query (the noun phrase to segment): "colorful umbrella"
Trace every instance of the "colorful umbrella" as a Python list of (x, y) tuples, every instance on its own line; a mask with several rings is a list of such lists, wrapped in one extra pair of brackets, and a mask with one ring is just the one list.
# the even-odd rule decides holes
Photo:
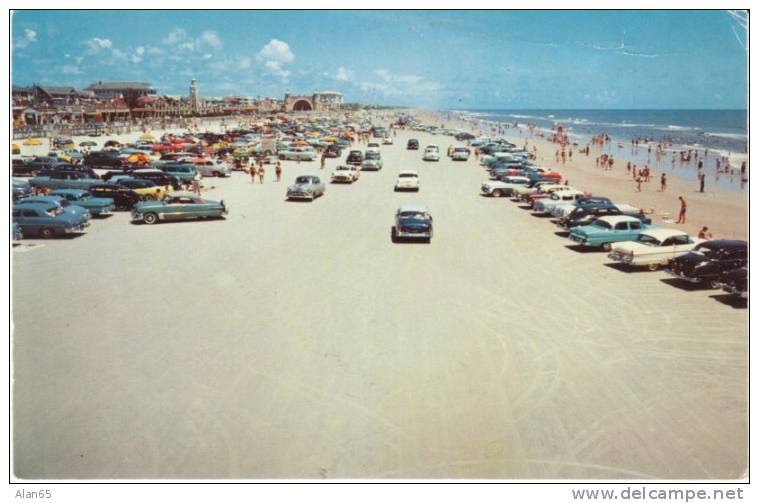
[(42, 143), (42, 141), (40, 139), (36, 138), (28, 138), (22, 143), (25, 145), (30, 145), (28, 146), (37, 145), (41, 145)]

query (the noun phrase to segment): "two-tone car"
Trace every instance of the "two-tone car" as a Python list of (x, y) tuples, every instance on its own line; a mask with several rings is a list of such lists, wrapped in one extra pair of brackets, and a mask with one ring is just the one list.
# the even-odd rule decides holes
[(394, 188), (395, 191), (413, 191), (418, 192), (420, 188), (419, 171), (411, 170), (404, 170), (399, 172)]
[(32, 187), (30, 183), (24, 180), (20, 180), (12, 179), (12, 197), (14, 201), (32, 195), (33, 191)]
[(169, 185), (159, 185), (155, 182), (151, 180), (130, 177), (126, 178), (117, 176), (112, 178), (116, 183), (130, 189), (139, 195), (144, 200), (156, 200), (160, 199), (165, 195), (171, 192), (174, 189)]
[(451, 156), (452, 160), (457, 161), (468, 161), (471, 153), (470, 149), (466, 147), (455, 147), (453, 151)]
[(351, 165), (356, 165), (361, 166), (363, 159), (363, 153), (359, 150), (351, 150), (348, 155), (345, 162)]
[(423, 161), (440, 161), (440, 156), (439, 147), (436, 145), (428, 145), (425, 149), (423, 156)]
[(652, 228), (642, 223), (640, 220), (633, 217), (619, 215), (617, 216), (610, 216), (600, 217), (596, 219), (589, 225), (581, 226), (573, 228), (570, 232), (569, 239), (582, 246), (591, 247), (599, 247), (606, 251), (610, 251), (614, 243), (630, 241), (635, 241), (642, 232), (647, 231)]
[(340, 165), (335, 168), (331, 174), (331, 183), (352, 183), (359, 179), (360, 174), (360, 170), (356, 166), (350, 165)]
[(103, 198), (113, 199), (116, 210), (131, 210), (138, 202), (142, 200), (141, 196), (131, 189), (122, 185), (110, 183), (104, 183), (90, 186), (89, 191), (93, 196)]
[(214, 159), (205, 159), (202, 161), (197, 161), (193, 163), (195, 170), (203, 177), (226, 177), (231, 176), (231, 167), (225, 162)]
[(49, 238), (85, 232), (89, 222), (82, 217), (67, 211), (58, 204), (40, 203), (15, 205), (12, 209), (12, 219), (19, 226), (25, 237), (37, 235), (43, 238)]
[(740, 240), (722, 240), (703, 241), (690, 252), (670, 260), (667, 267), (667, 272), (676, 277), (691, 283), (705, 284), (715, 288), (719, 287), (720, 277), (723, 272), (743, 267), (748, 264), (748, 242)]
[(31, 195), (15, 202), (16, 205), (38, 204), (57, 205), (61, 207), (66, 211), (77, 217), (81, 217), (86, 221), (90, 220), (92, 213), (87, 209), (81, 206), (72, 204), (68, 199), (60, 195)]
[(102, 216), (110, 214), (115, 210), (114, 200), (110, 198), (95, 197), (88, 191), (80, 189), (58, 189), (49, 194), (53, 196), (59, 196), (67, 200), (72, 205), (79, 206), (86, 209), (94, 216)]
[(297, 176), (294, 183), (288, 187), (286, 195), (288, 200), (295, 199), (304, 199), (312, 201), (318, 197), (324, 195), (325, 191), (325, 185), (318, 176), (310, 175)]
[(614, 261), (633, 267), (646, 267), (652, 271), (668, 263), (671, 259), (689, 252), (704, 240), (690, 236), (685, 232), (677, 229), (665, 228), (649, 228), (640, 233), (635, 240), (622, 242), (612, 245), (612, 252), (607, 256)]
[(367, 150), (361, 163), (361, 171), (377, 171), (381, 170), (383, 166), (383, 162), (379, 151), (375, 151)]
[(295, 146), (297, 147), (292, 147), (279, 153), (278, 156), (280, 160), (314, 161), (317, 157), (316, 149), (310, 147), (299, 147)]
[(549, 197), (536, 200), (533, 206), (533, 213), (537, 215), (550, 215), (554, 208), (561, 206), (574, 206), (576, 201), (589, 196), (588, 194), (578, 189), (571, 189), (552, 193)]
[(433, 219), (431, 214), (426, 206), (419, 204), (404, 204), (396, 211), (394, 224), (391, 230), (391, 238), (392, 242), (396, 242), (402, 239), (420, 239), (429, 244), (433, 236)]
[(531, 182), (527, 177), (505, 176), (495, 181), (487, 181), (482, 183), (481, 188), (481, 193), (486, 196), (499, 197), (509, 197), (513, 196), (516, 189), (520, 187), (525, 187)]
[(131, 214), (133, 221), (140, 222), (150, 225), (160, 222), (164, 222), (195, 219), (221, 218), (229, 212), (223, 200), (217, 201), (207, 200), (193, 193), (176, 192), (155, 201), (144, 201), (135, 205)]

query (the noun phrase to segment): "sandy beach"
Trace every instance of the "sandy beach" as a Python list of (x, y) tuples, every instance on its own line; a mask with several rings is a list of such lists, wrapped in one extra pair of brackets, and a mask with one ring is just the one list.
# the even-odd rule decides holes
[[(453, 138), (400, 130), (393, 145), (382, 147), (384, 170), (364, 173), (355, 185), (328, 185), (326, 195), (312, 203), (285, 202), (285, 187), (298, 174), (316, 174), (326, 178), (340, 159), (329, 159), (323, 172), (317, 163), (284, 161), (283, 183), (275, 183), (270, 169), (263, 185), (238, 172), (228, 179), (205, 179), (205, 197), (224, 200), (231, 211), (225, 220), (135, 226), (125, 211), (94, 221), (87, 235), (67, 240), (25, 240), (13, 250), (13, 472), (22, 479), (259, 478), (737, 479), (747, 472), (748, 312), (722, 292), (682, 284), (661, 272), (632, 272), (612, 266), (604, 253), (578, 253), (547, 219), (538, 219), (509, 201), (479, 196), (486, 173), (475, 161), (423, 163), (420, 151), (404, 150), (408, 137), (446, 148)], [(656, 211), (655, 221), (676, 213), (679, 193), (689, 200), (687, 231), (707, 224), (718, 237), (746, 238), (747, 193), (711, 190), (697, 195), (694, 186), (671, 177), (668, 192), (659, 194), (656, 180), (635, 193), (620, 164), (610, 173), (596, 171), (592, 155), (558, 167), (574, 186)], [(435, 236), (430, 245), (389, 241), (393, 214), (402, 202), (426, 203), (435, 218)], [(405, 169), (419, 169), (422, 187), (418, 194), (392, 192), (396, 174)], [(555, 146), (530, 138), (538, 147), (540, 163), (551, 167)]]

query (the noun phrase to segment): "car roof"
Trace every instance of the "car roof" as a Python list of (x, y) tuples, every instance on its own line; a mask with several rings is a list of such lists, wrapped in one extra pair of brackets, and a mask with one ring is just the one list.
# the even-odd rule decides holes
[(402, 170), (398, 173), (399, 175), (408, 174), (417, 175), (418, 177), (418, 171), (414, 170)]
[(733, 240), (722, 239), (718, 240), (711, 240), (701, 244), (700, 248), (717, 249), (738, 249), (747, 248), (748, 243), (746, 241), (738, 240)]
[(419, 212), (428, 213), (429, 211), (425, 205), (413, 203), (408, 203), (410, 204), (405, 204), (399, 207), (399, 212)]
[(617, 223), (624, 222), (630, 222), (635, 221), (640, 222), (640, 220), (636, 218), (631, 216), (621, 215), (614, 216), (609, 216), (599, 217), (598, 220), (604, 221), (612, 225), (616, 225)]
[(86, 190), (80, 189), (63, 188), (61, 189), (57, 189), (51, 192), (51, 193), (56, 194), (56, 193), (63, 194), (67, 194), (80, 195), (87, 192)]
[(189, 197), (195, 199), (201, 198), (198, 195), (191, 192), (183, 191), (174, 191), (176, 192), (172, 192), (167, 196), (174, 197)]
[(664, 228), (655, 228), (651, 229), (647, 229), (642, 233), (655, 238), (660, 241), (662, 241), (670, 237), (677, 236), (687, 235), (687, 233), (683, 231), (678, 229)]
[[(59, 206), (55, 203), (35, 202), (33, 203), (23, 204), (25, 210), (31, 208), (40, 210), (45, 211), (53, 208), (57, 208)], [(14, 207), (18, 206), (14, 204)]]

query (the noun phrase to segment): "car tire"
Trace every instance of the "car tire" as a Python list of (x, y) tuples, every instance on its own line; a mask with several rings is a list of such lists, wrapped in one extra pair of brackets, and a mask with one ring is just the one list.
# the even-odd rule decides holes
[(398, 242), (398, 238), (395, 227), (394, 226), (391, 230), (391, 241), (392, 243), (396, 243)]
[(601, 246), (602, 250), (606, 252), (610, 252), (612, 248), (612, 247), (611, 243), (603, 243)]
[(492, 194), (494, 198), (495, 197), (501, 197), (503, 196), (503, 192), (499, 189), (495, 189)]
[(716, 289), (720, 288), (720, 284), (719, 280), (715, 279), (716, 280), (711, 280), (707, 283), (711, 289)]
[(648, 264), (647, 269), (650, 271), (655, 271), (659, 268), (659, 264), (655, 263), (651, 264)]
[(42, 228), (40, 231), (40, 236), (45, 239), (49, 239), (55, 236), (55, 233), (53, 229), (49, 228)]
[(221, 178), (222, 176), (220, 172), (216, 171), (214, 171), (213, 174), (214, 177)]
[(431, 239), (433, 238), (429, 237), (427, 238), (425, 238), (423, 242), (427, 244), (430, 244), (431, 243)]
[(143, 220), (146, 224), (151, 225), (157, 223), (158, 219), (158, 218), (157, 214), (153, 213), (146, 213), (143, 218)]
[(279, 155), (279, 159), (281, 160), (285, 160), (285, 156), (283, 155)]

